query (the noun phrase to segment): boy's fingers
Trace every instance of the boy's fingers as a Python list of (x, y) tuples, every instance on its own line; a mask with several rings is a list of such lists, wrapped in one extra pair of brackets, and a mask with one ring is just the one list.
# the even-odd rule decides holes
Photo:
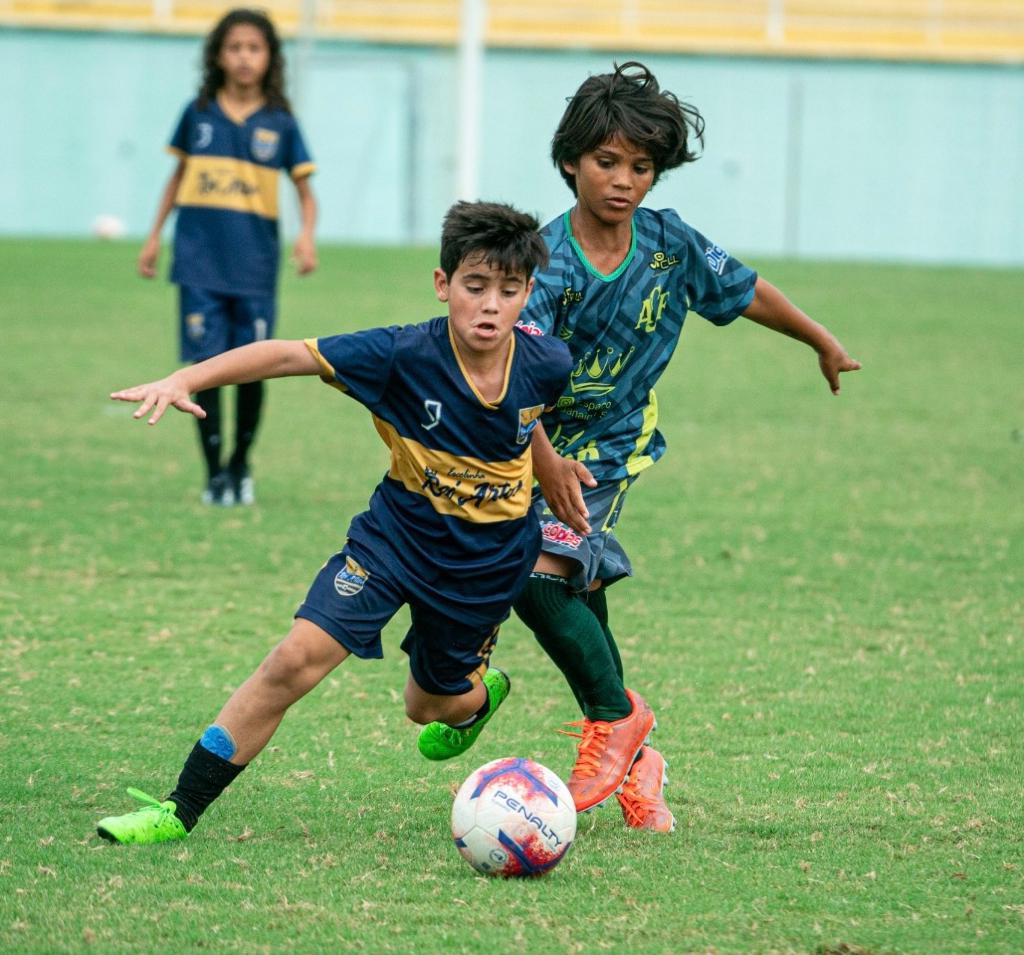
[(160, 398), (156, 403), (156, 409), (153, 414), (147, 422), (149, 425), (153, 425), (157, 423), (163, 415), (167, 407), (167, 400), (164, 398)]

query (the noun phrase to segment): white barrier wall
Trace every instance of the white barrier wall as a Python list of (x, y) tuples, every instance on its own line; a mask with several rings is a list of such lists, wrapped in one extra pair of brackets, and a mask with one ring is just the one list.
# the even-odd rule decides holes
[[(699, 163), (667, 175), (651, 195), (650, 205), (671, 206), (721, 244), (747, 254), (1024, 265), (1024, 73), (1019, 67), (647, 55), (643, 57), (667, 87), (698, 106), (707, 118), (706, 152)], [(118, 216), (133, 236), (146, 231), (172, 160), (163, 149), (182, 106), (198, 83), (199, 40), (193, 37), (8, 30), (0, 32), (0, 133), (5, 139), (0, 194), (0, 235), (86, 235), (101, 212)], [(314, 184), (322, 205), (320, 241), (394, 244), (435, 242), (441, 216), (454, 195), (457, 110), (455, 51), (447, 48), (357, 46), (323, 41), (306, 57), (288, 48), (297, 111), (320, 169)], [(566, 207), (572, 198), (546, 157), (550, 137), (567, 97), (585, 76), (633, 54), (495, 50), (488, 53), (484, 74), (480, 197), (508, 200), (548, 218)]]

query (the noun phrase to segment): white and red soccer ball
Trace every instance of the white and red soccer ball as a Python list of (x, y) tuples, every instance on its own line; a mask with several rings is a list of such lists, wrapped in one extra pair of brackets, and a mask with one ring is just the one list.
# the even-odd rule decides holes
[(549, 871), (565, 856), (575, 836), (577, 816), (572, 796), (560, 778), (541, 764), (525, 758), (505, 757), (481, 766), (468, 777), (457, 792), (452, 809), (452, 833), (459, 852), (473, 868), (484, 874), (498, 876), (537, 876)]

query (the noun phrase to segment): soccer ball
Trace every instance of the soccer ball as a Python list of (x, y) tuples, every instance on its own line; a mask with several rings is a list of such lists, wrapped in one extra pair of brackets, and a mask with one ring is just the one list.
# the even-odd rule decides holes
[(94, 235), (98, 238), (106, 240), (122, 238), (125, 234), (126, 230), (125, 222), (117, 216), (112, 214), (100, 214), (95, 217), (92, 224), (92, 230)]
[(523, 758), (506, 757), (487, 763), (471, 773), (457, 792), (452, 809), (452, 833), (459, 852), (474, 869), (484, 874), (498, 876), (537, 876), (549, 871), (565, 856), (575, 837), (577, 818), (574, 802), (566, 786), (556, 774), (539, 763)]

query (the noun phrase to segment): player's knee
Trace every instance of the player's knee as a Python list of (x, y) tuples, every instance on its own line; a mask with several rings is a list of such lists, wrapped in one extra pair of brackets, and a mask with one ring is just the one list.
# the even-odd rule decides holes
[(568, 579), (546, 574), (532, 574), (514, 603), (515, 612), (526, 625), (535, 632), (545, 629), (573, 598)]
[(287, 690), (296, 689), (308, 685), (314, 662), (309, 651), (298, 642), (286, 639), (276, 646), (264, 660), (260, 667), (259, 672), (263, 680), (274, 689)]

